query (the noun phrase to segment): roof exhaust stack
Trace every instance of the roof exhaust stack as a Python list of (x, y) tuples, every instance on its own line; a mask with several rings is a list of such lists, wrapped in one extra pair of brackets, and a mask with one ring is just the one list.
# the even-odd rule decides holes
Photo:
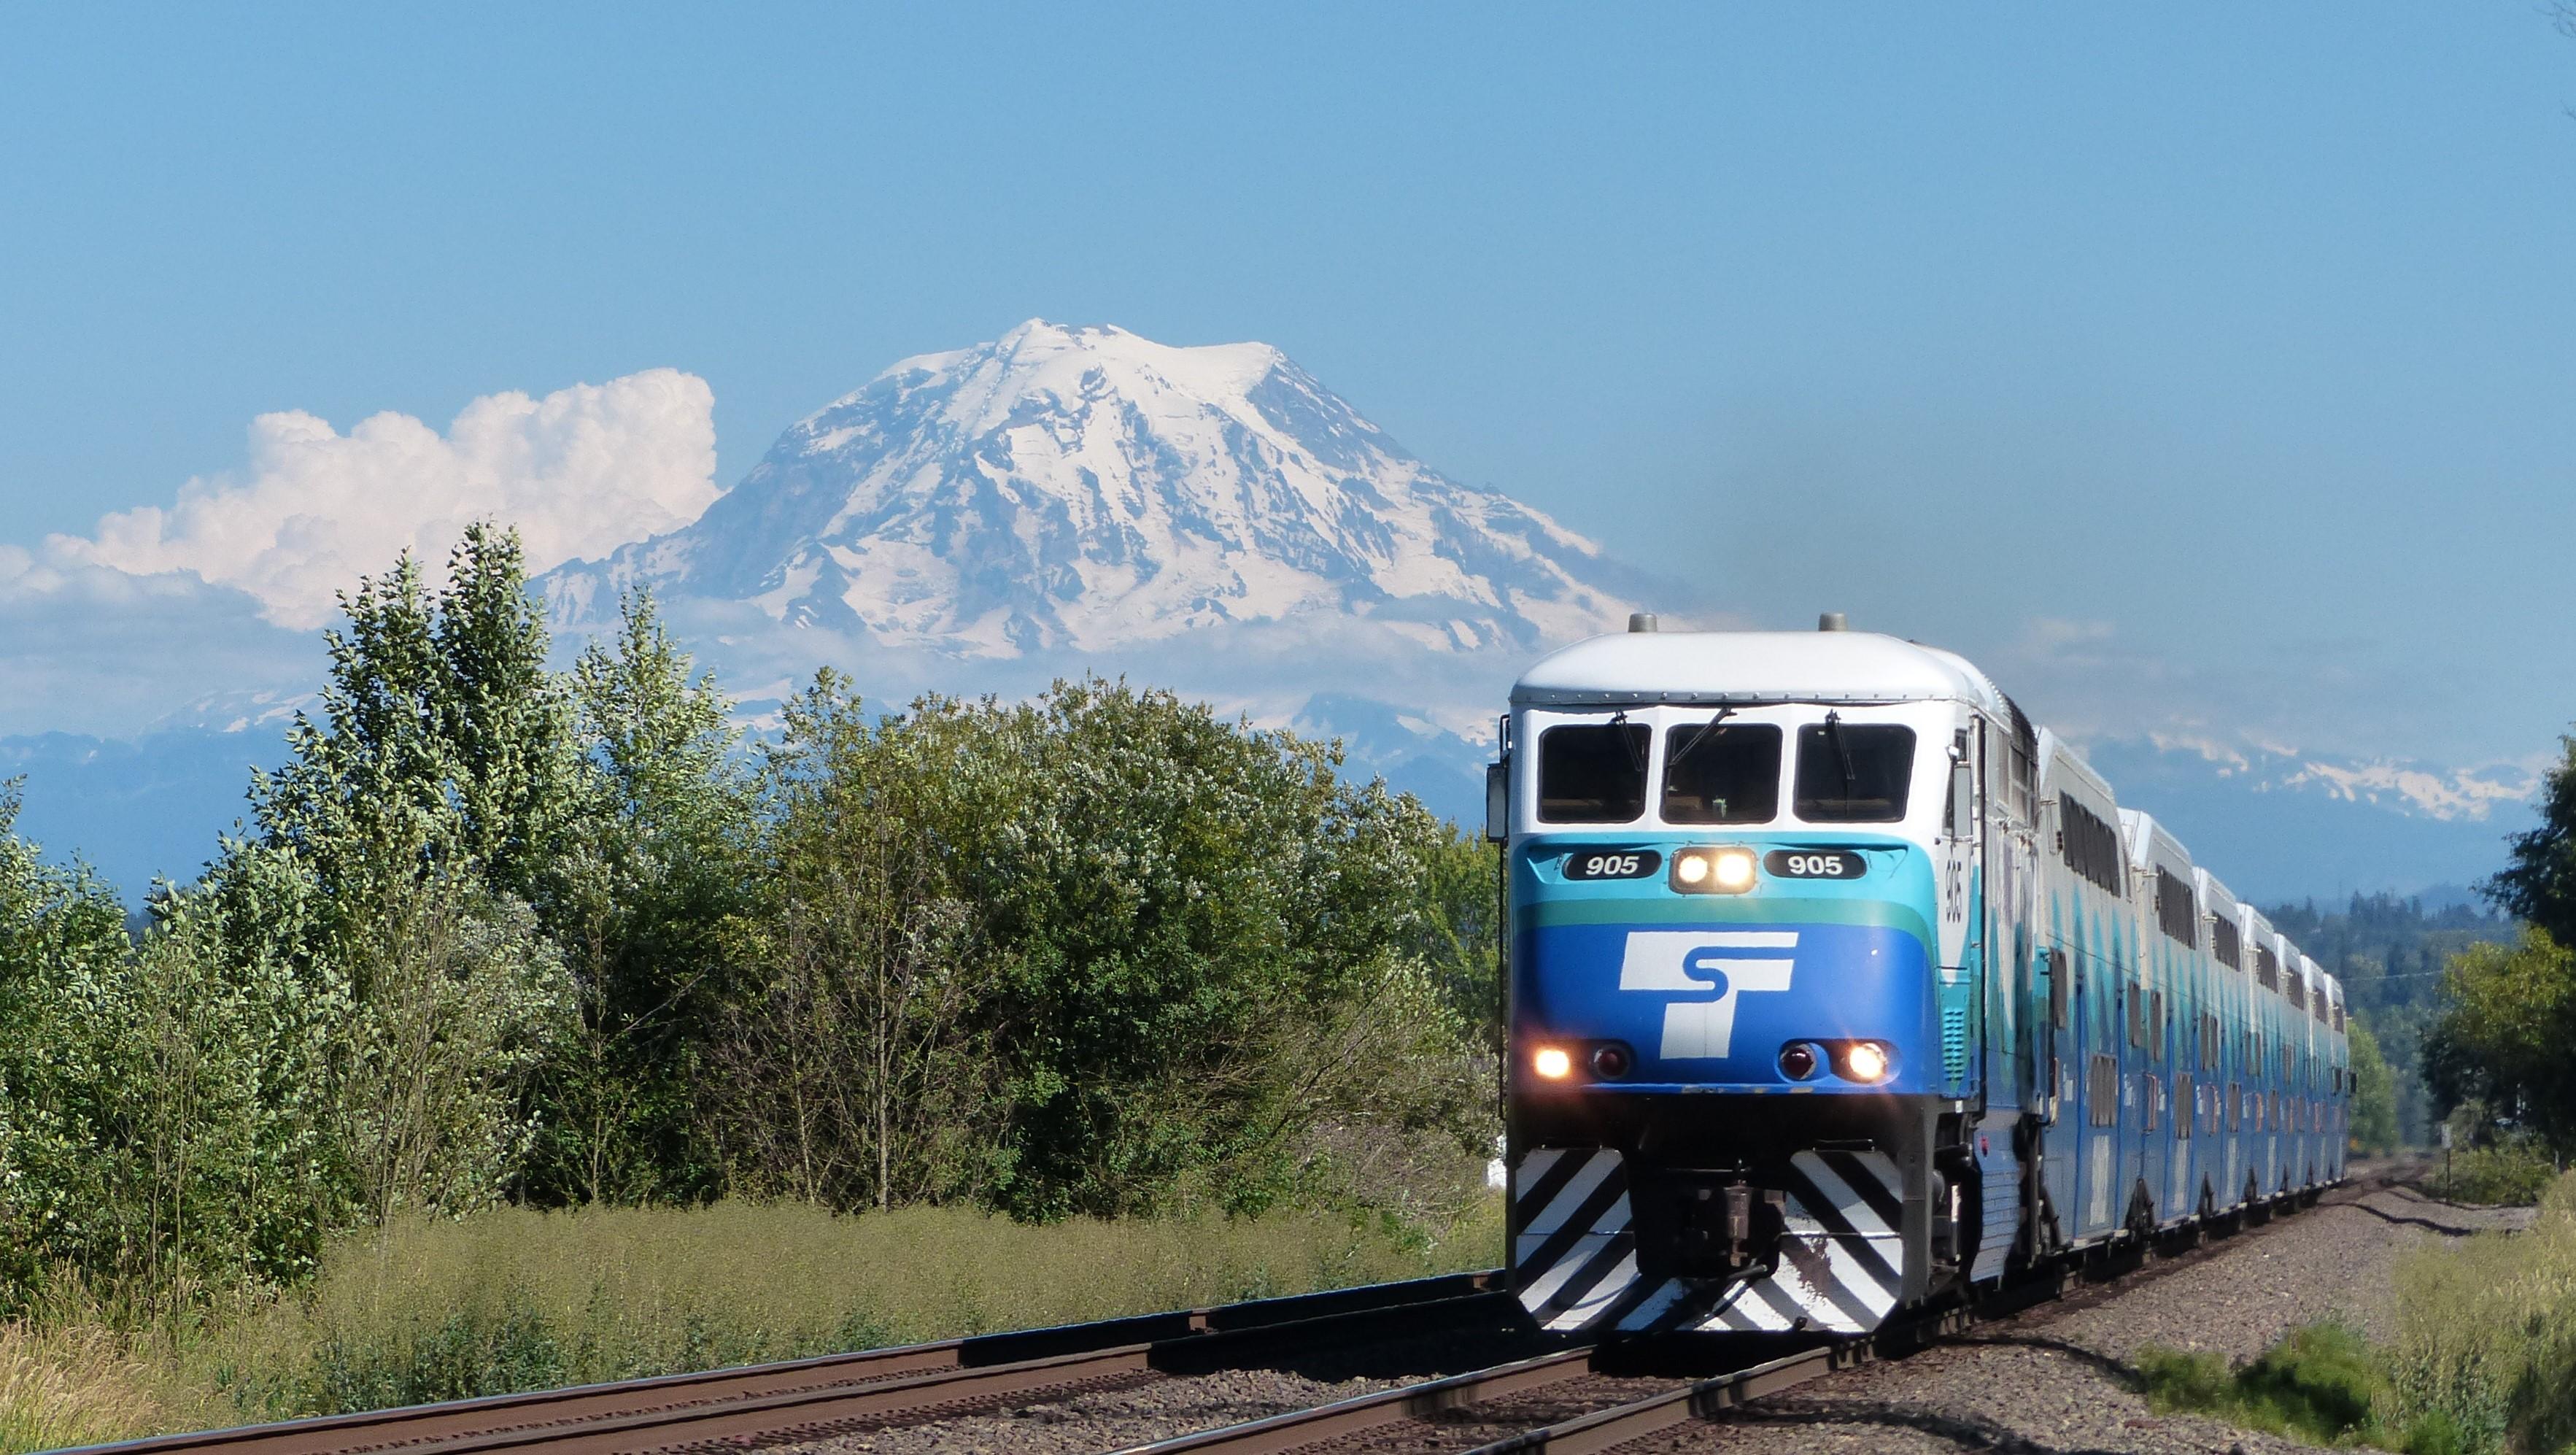
[(1631, 633), (1653, 633), (1659, 630), (1658, 620), (1655, 614), (1646, 612), (1640, 612), (1629, 615), (1627, 631)]
[(1846, 614), (1841, 612), (1826, 612), (1819, 615), (1818, 628), (1819, 632), (1844, 632), (1849, 630)]

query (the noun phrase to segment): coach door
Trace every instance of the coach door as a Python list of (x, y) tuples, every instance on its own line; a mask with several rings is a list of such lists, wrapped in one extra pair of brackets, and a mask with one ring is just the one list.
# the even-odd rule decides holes
[(2037, 1141), (2042, 1150), (2039, 1174), (2061, 1239), (2076, 1236), (2078, 1178), (2084, 1109), (2073, 1069), (2079, 1066), (2076, 960), (2073, 952), (2061, 946), (2040, 952), (2034, 962), (2044, 987), (2035, 1004), (2034, 1058), (2039, 1090)]

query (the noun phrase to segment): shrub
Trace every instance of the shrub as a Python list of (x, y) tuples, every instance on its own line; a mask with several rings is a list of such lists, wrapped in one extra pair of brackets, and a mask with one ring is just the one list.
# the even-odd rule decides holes
[(2425, 1191), (2450, 1201), (2486, 1205), (2534, 1205), (2560, 1174), (2547, 1149), (2534, 1138), (2515, 1138), (2491, 1147), (2470, 1148), (2451, 1154), (2447, 1168), (2425, 1179)]
[(2389, 1376), (2357, 1329), (2332, 1321), (2305, 1325), (2246, 1365), (2231, 1369), (2215, 1355), (2150, 1347), (2137, 1357), (2138, 1375), (2151, 1406), (2160, 1412), (2188, 1411), (2213, 1414), (2237, 1425), (2321, 1443), (2382, 1437), (2374, 1409), (2387, 1393)]

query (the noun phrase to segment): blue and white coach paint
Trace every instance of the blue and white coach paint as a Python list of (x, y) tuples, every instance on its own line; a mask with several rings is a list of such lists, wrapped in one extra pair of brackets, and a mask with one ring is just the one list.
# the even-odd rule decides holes
[(2241, 911), (2150, 818), (2120, 810), (2107, 785), (1961, 657), (1888, 637), (1854, 633), (1661, 633), (1648, 623), (1545, 658), (1516, 684), (1489, 803), (1489, 834), (1504, 843), (1509, 916), (1507, 1146), (1514, 1285), (1534, 1321), (1561, 1330), (1867, 1333), (1897, 1310), (2088, 1245), (2303, 1192), (2341, 1176), (2341, 1104), (2351, 1094), (2339, 989), (2283, 942), (2256, 956)]

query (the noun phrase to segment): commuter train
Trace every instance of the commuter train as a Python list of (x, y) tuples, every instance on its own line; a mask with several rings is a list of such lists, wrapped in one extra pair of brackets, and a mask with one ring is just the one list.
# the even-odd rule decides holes
[(1488, 835), (1504, 843), (1509, 1048), (1505, 1153), (1512, 1287), (1538, 1325), (1601, 1336), (1679, 1331), (1861, 1335), (1908, 1308), (1965, 1299), (2019, 1271), (2305, 1198), (2342, 1178), (2351, 1082), (2342, 988), (2145, 814), (2121, 808), (2106, 782), (1959, 655), (1826, 622), (1820, 633), (1661, 632), (1646, 618), (1543, 658), (1516, 683), (1488, 793)]

